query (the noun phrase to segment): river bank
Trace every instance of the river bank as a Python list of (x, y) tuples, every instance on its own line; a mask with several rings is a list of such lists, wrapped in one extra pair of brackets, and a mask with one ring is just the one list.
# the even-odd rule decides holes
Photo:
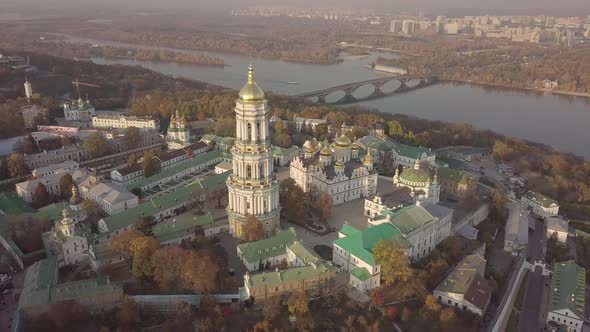
[(559, 90), (540, 88), (522, 87), (518, 87), (506, 85), (496, 84), (492, 84), (484, 82), (471, 80), (459, 80), (445, 79), (441, 79), (441, 82), (445, 82), (461, 84), (467, 84), (493, 88), (513, 90), (518, 90), (535, 92), (539, 92), (547, 94), (559, 95), (575, 97), (590, 98), (590, 93), (569, 91), (565, 90)]

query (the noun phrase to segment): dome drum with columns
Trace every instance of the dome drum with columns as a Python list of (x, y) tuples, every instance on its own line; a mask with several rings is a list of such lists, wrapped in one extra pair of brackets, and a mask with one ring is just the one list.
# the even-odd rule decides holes
[(248, 215), (254, 215), (262, 222), (266, 236), (273, 235), (278, 224), (280, 215), (279, 196), (279, 184), (274, 173), (273, 155), (269, 137), (269, 125), (268, 121), (269, 111), (264, 92), (255, 82), (254, 69), (250, 66), (248, 74), (248, 81), (241, 90), (234, 109), (236, 116), (236, 139), (231, 151), (232, 155), (233, 173), (227, 181), (229, 203), (227, 209), (231, 234), (239, 238), (243, 237), (242, 229)]
[(417, 158), (413, 168), (404, 169), (401, 174), (397, 168), (393, 180), (394, 186), (399, 187), (410, 188), (410, 194), (415, 201), (428, 201), (436, 204), (439, 202), (440, 188), (436, 172), (432, 175), (430, 171), (421, 168), (419, 160)]

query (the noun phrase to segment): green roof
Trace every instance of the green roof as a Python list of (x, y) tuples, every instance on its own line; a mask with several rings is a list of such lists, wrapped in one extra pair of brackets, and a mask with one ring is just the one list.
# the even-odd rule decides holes
[(399, 174), (400, 179), (411, 182), (416, 182), (425, 183), (430, 181), (430, 174), (427, 170), (409, 168), (404, 170), (403, 170), (401, 174)]
[(227, 218), (219, 221), (214, 221), (210, 213), (207, 213), (203, 215), (196, 215), (192, 212), (188, 212), (172, 218), (172, 220), (157, 225), (152, 228), (153, 236), (157, 238), (160, 242), (160, 243), (184, 237), (195, 233), (195, 228), (200, 225), (204, 229), (220, 226), (228, 223)]
[(201, 137), (202, 142), (203, 141), (214, 141), (219, 144), (219, 143), (227, 145), (231, 145), (235, 141), (235, 137), (223, 137), (212, 134), (206, 134)]
[(25, 201), (15, 195), (16, 194), (3, 192), (0, 195), (0, 210), (4, 213), (8, 215), (16, 215), (24, 213), (32, 213), (36, 211), (28, 205)]
[(342, 226), (342, 227), (339, 232), (347, 236), (358, 233), (362, 232), (361, 231), (346, 223)]
[(18, 305), (21, 308), (39, 304), (49, 304), (49, 298), (50, 288), (58, 282), (58, 261), (56, 255), (37, 262), (30, 266), (26, 269), (21, 292)]
[(428, 223), (435, 219), (427, 210), (420, 206), (411, 205), (393, 211), (387, 210), (383, 211), (383, 215), (389, 215), (391, 224), (396, 228), (403, 234), (406, 235)]
[(585, 269), (576, 264), (573, 260), (564, 262), (555, 263), (551, 285), (551, 290), (549, 306), (549, 312), (558, 310), (569, 309), (581, 319), (585, 319), (585, 286), (586, 276)]
[(309, 279), (322, 274), (326, 272), (333, 271), (333, 267), (327, 263), (323, 262), (318, 262), (320, 263), (300, 267), (290, 268), (285, 270), (261, 273), (250, 275), (249, 274), (248, 287), (253, 288), (276, 285), (286, 282)]
[(299, 147), (293, 145), (289, 148), (284, 148), (276, 146), (274, 146), (272, 147), (272, 151), (274, 156), (283, 156), (293, 154), (298, 152), (299, 151)]
[(120, 213), (104, 218), (103, 220), (107, 226), (110, 233), (133, 224), (138, 221), (139, 217), (148, 216), (152, 216), (160, 212), (171, 208), (189, 200), (192, 194), (196, 192), (204, 192), (211, 188), (218, 187), (224, 185), (226, 180), (231, 172), (225, 172), (225, 173), (208, 177), (204, 179), (198, 179), (187, 185), (179, 186), (173, 191), (165, 194)]
[(393, 149), (398, 155), (409, 158), (415, 159), (424, 155), (429, 156), (433, 155), (431, 149), (422, 147), (415, 147), (407, 145), (397, 142), (393, 142)]
[(286, 254), (286, 248), (295, 242), (296, 236), (295, 228), (290, 228), (287, 230), (282, 230), (276, 233), (274, 236), (264, 239), (258, 241), (243, 243), (237, 246), (245, 260), (250, 263), (258, 262), (268, 258)]
[(303, 246), (300, 241), (295, 241), (289, 248), (298, 259), (307, 264), (311, 264), (312, 262), (316, 262), (320, 260), (320, 258)]
[(539, 204), (545, 208), (549, 208), (554, 204), (558, 206), (558, 202), (557, 201), (546, 196), (540, 193), (531, 191), (526, 192), (524, 196), (538, 204)]
[(173, 166), (167, 167), (156, 174), (142, 180), (138, 182), (133, 183), (127, 186), (128, 190), (135, 188), (140, 188), (147, 185), (160, 181), (165, 178), (170, 177), (181, 172), (185, 170), (211, 161), (217, 158), (221, 159), (222, 155), (220, 151), (214, 150), (201, 154), (197, 155), (193, 157), (174, 164)]
[(101, 277), (99, 278), (88, 279), (63, 283), (53, 286), (50, 291), (49, 304), (57, 303), (69, 300), (74, 300), (112, 294), (114, 293), (123, 296), (123, 290), (122, 286), (116, 283), (111, 283), (107, 277)]
[(464, 172), (453, 169), (446, 167), (441, 167), (443, 168), (438, 168), (438, 172), (437, 173), (438, 177), (450, 180), (457, 183), (462, 183), (466, 184), (470, 181), (474, 180), (474, 178), (464, 173)]
[(407, 247), (410, 245), (403, 237), (399, 231), (389, 223), (386, 223), (371, 227), (345, 237), (332, 241), (335, 244), (372, 266), (375, 266), (375, 262), (372, 251), (373, 247), (381, 240), (398, 240), (403, 245)]
[(63, 217), (63, 209), (69, 209), (70, 205), (66, 202), (61, 202), (59, 203), (55, 203), (41, 208), (36, 211), (35, 216), (41, 218), (47, 218), (54, 221), (61, 220)]
[(367, 269), (363, 267), (358, 267), (354, 269), (349, 273), (358, 279), (362, 281), (365, 281), (371, 278), (371, 275)]
[(90, 247), (94, 255), (94, 256), (97, 260), (101, 260), (102, 259), (110, 256), (109, 242), (107, 241), (108, 242), (103, 242), (96, 244), (94, 244), (90, 245)]

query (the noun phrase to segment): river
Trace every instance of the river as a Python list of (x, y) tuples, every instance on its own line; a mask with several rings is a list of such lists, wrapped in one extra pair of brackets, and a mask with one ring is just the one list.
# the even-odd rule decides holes
[[(500, 133), (550, 145), (560, 150), (572, 152), (590, 159), (590, 98), (563, 96), (527, 91), (445, 83), (432, 86), (402, 94), (360, 103), (365, 106), (387, 112), (406, 114), (429, 119), (473, 124), (476, 128), (487, 129)], [(220, 53), (199, 51), (194, 53), (204, 54), (222, 59), (228, 66), (224, 67), (211, 67), (182, 64), (122, 59), (93, 58), (94, 63), (137, 65), (168, 75), (194, 79), (239, 90), (245, 82), (248, 64), (252, 63), (256, 69), (256, 80), (262, 88), (278, 93), (293, 95), (348, 83), (380, 77), (382, 74), (369, 70), (366, 66), (378, 56), (396, 56), (391, 54), (374, 54), (362, 58), (343, 55), (343, 61), (337, 64), (329, 65), (301, 64)], [(88, 42), (93, 44), (128, 47), (138, 47), (131, 44), (72, 38), (72, 42)], [(368, 87), (359, 89), (358, 94), (369, 93)], [(192, 51), (169, 49), (184, 52)]]

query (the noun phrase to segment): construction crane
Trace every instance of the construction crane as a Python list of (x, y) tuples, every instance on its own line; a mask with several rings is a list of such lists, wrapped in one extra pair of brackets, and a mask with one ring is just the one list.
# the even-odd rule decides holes
[(78, 95), (79, 99), (81, 99), (80, 86), (85, 86), (89, 87), (100, 88), (100, 86), (95, 84), (80, 82), (77, 78), (74, 82), (73, 80), (72, 83), (76, 88)]

